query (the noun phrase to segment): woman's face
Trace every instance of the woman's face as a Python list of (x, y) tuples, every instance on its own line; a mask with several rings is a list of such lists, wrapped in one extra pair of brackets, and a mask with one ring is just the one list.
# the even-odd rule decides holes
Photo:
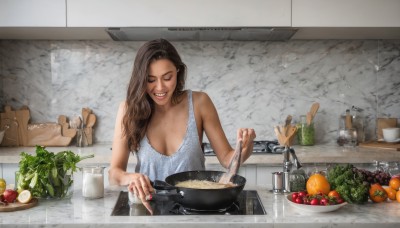
[(157, 105), (165, 105), (171, 103), (171, 99), (174, 91), (177, 85), (177, 70), (174, 64), (170, 60), (166, 59), (159, 59), (161, 60), (156, 60), (150, 63), (149, 68), (149, 74), (147, 80), (147, 91), (148, 95), (152, 98)]

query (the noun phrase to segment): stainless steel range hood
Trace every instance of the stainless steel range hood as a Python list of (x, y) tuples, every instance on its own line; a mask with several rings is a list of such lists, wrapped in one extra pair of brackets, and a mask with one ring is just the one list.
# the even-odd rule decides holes
[(219, 41), (226, 40), (249, 41), (284, 41), (288, 40), (296, 33), (297, 29), (295, 28), (282, 28), (260, 27), (124, 27), (120, 28), (107, 28), (106, 31), (114, 41), (145, 41), (153, 39), (162, 38), (174, 41)]

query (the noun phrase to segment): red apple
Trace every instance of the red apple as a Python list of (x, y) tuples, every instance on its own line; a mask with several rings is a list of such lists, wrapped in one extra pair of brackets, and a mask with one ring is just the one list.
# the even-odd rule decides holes
[(9, 203), (13, 203), (17, 197), (18, 196), (18, 192), (14, 190), (10, 189), (6, 189), (3, 194), (4, 200)]

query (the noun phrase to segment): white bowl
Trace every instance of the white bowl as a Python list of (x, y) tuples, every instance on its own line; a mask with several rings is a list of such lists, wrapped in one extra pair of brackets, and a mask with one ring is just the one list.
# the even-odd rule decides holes
[(318, 213), (325, 212), (329, 212), (337, 210), (342, 207), (348, 204), (346, 203), (348, 202), (344, 202), (340, 204), (323, 206), (324, 205), (312, 205), (302, 204), (298, 204), (292, 201), (292, 197), (290, 193), (289, 195), (286, 196), (286, 198), (289, 203), (289, 204), (298, 209), (303, 211), (310, 212)]

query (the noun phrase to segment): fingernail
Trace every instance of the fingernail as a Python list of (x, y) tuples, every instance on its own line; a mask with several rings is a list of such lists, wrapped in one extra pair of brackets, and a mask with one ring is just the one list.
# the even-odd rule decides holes
[(144, 198), (148, 201), (151, 201), (153, 197), (152, 197), (151, 193), (150, 195), (148, 195)]

